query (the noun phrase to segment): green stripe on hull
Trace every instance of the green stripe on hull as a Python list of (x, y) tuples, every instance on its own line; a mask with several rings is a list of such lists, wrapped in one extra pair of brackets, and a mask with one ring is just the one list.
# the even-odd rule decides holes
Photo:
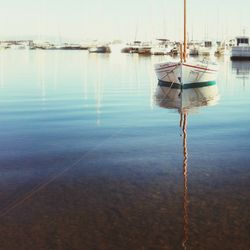
[(174, 89), (183, 89), (198, 88), (210, 86), (216, 85), (216, 81), (197, 82), (193, 83), (188, 83), (183, 85), (176, 83), (167, 82), (160, 80), (159, 79), (158, 84), (159, 86), (166, 87), (170, 87)]
[(181, 89), (181, 85), (176, 83), (167, 82), (160, 80), (158, 82), (158, 86), (166, 87), (170, 87), (174, 89)]

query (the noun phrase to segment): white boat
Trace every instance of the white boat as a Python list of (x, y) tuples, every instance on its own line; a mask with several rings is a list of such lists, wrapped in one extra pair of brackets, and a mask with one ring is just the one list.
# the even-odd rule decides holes
[(143, 42), (138, 48), (138, 54), (145, 55), (150, 55), (151, 53), (152, 44), (147, 42)]
[(207, 40), (203, 41), (203, 42), (199, 48), (199, 55), (203, 56), (207, 56), (214, 55), (215, 49), (213, 42), (210, 40)]
[(236, 37), (236, 45), (232, 47), (231, 54), (231, 59), (234, 60), (249, 60), (250, 58), (250, 52), (249, 37), (243, 36), (238, 36), (240, 37)]
[(177, 44), (173, 45), (171, 49), (170, 50), (169, 55), (173, 56), (177, 56), (179, 53), (179, 45), (175, 45)]
[(169, 41), (170, 40), (164, 39), (157, 39), (158, 41), (151, 49), (151, 54), (154, 55), (166, 55), (171, 52), (169, 51), (171, 50), (168, 45)]
[(98, 46), (91, 47), (88, 49), (89, 53), (110, 53), (111, 51), (110, 47), (106, 45), (104, 45), (100, 46), (102, 45)]
[(135, 53), (145, 55), (150, 55), (151, 53), (152, 44), (149, 42), (134, 41), (133, 43), (129, 43), (124, 47), (122, 48), (121, 52), (124, 53), (129, 53), (133, 54)]
[(206, 60), (200, 61), (195, 61), (187, 60), (187, 43), (186, 20), (186, 0), (184, 0), (184, 49), (182, 54), (182, 44), (181, 44), (180, 62), (163, 62), (155, 64), (154, 66), (157, 77), (161, 86), (179, 88), (183, 89), (184, 88), (207, 86), (211, 85), (216, 80), (218, 68), (217, 64), (210, 62)]
[(121, 52), (124, 53), (138, 53), (139, 47), (140, 47), (142, 42), (141, 41), (137, 41), (137, 40), (131, 43), (127, 43), (125, 47), (122, 48)]
[(217, 41), (217, 47), (214, 53), (215, 56), (222, 56), (226, 54), (227, 54), (227, 50), (228, 52), (226, 42), (223, 42)]
[(200, 61), (178, 62), (173, 62), (159, 63), (155, 65), (155, 69), (158, 80), (158, 85), (163, 86), (177, 88), (192, 88), (197, 87), (208, 86), (213, 85), (217, 76), (217, 64), (204, 60)]
[(189, 48), (189, 55), (192, 56), (198, 56), (199, 55), (199, 51), (197, 46), (193, 45), (190, 45)]

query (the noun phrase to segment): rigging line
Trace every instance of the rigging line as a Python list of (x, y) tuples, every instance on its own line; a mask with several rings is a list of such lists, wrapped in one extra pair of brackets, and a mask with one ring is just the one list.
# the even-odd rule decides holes
[[(200, 80), (207, 70), (208, 68), (209, 62), (210, 61), (206, 60), (206, 64), (207, 64), (203, 71), (201, 71), (203, 72), (199, 74), (197, 78), (197, 81), (199, 79)], [(204, 61), (205, 64), (205, 57), (203, 61)]]
[[(161, 79), (162, 80), (170, 74), (173, 73), (174, 75), (174, 70), (176, 70), (176, 68), (180, 65), (178, 64), (174, 67), (175, 68), (165, 74)], [(174, 81), (172, 81), (168, 92), (166, 94), (163, 90), (161, 86), (161, 91), (163, 92), (164, 96), (164, 98), (168, 96), (168, 95), (171, 90), (174, 83)], [(169, 79), (171, 79), (170, 76)]]
[(174, 73), (174, 70), (176, 70), (176, 68), (180, 65), (178, 64), (174, 67), (175, 68), (165, 74), (162, 78), (161, 76), (161, 80), (163, 80), (163, 78), (164, 78), (170, 74), (170, 73)]
[(111, 136), (95, 147), (87, 152), (72, 164), (62, 169), (62, 171), (56, 174), (51, 176), (47, 181), (41, 183), (36, 186), (30, 191), (29, 191), (20, 199), (17, 198), (16, 201), (0, 211), (0, 218), (6, 215), (11, 211), (17, 207), (21, 205), (26, 201), (42, 190), (54, 181), (60, 177), (65, 173), (74, 167), (84, 159), (84, 158), (103, 145), (108, 141), (118, 135), (125, 127), (124, 127), (120, 129), (115, 133), (111, 135)]

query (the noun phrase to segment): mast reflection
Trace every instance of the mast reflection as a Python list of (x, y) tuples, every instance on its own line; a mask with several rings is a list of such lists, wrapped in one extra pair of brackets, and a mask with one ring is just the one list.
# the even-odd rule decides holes
[[(183, 240), (182, 245), (186, 250), (186, 244), (188, 240), (189, 216), (188, 218), (188, 177), (187, 172), (188, 174), (188, 162), (187, 139), (187, 113), (182, 114), (181, 112), (180, 117), (180, 126), (182, 127), (183, 137), (183, 175), (184, 181), (183, 204)], [(183, 119), (182, 117), (183, 115)]]
[(187, 134), (188, 114), (197, 113), (201, 107), (216, 105), (219, 100), (218, 88), (216, 82), (212, 82), (210, 86), (206, 86), (197, 88), (182, 89), (177, 89), (158, 85), (155, 94), (155, 102), (158, 106), (169, 109), (174, 109), (178, 111), (180, 115), (180, 124), (182, 140), (183, 152), (183, 236), (182, 245), (183, 249), (187, 249), (187, 246), (189, 238), (189, 206), (188, 183), (188, 155)]

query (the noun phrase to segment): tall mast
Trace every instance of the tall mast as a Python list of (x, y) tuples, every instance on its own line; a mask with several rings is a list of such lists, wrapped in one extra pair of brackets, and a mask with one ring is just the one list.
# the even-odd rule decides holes
[(184, 45), (183, 58), (184, 62), (186, 62), (187, 46), (187, 36), (186, 21), (186, 0), (184, 0)]

